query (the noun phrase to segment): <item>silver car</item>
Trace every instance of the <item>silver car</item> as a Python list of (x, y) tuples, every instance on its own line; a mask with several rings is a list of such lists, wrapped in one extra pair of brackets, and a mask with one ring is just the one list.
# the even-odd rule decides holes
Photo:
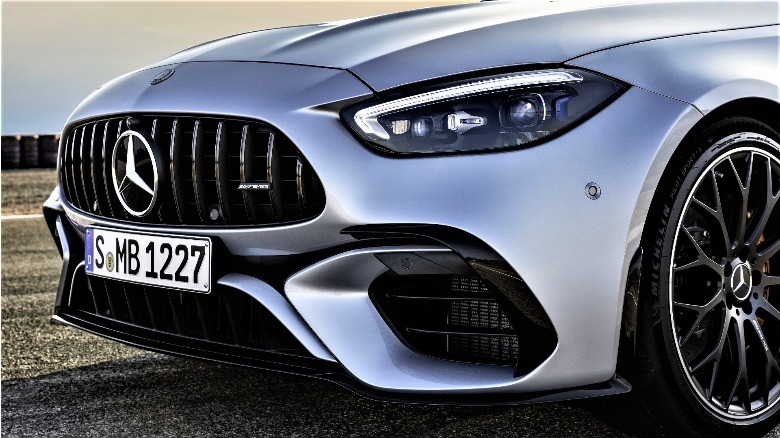
[(196, 46), (101, 86), (74, 111), (64, 129), (59, 154), (59, 186), (43, 209), (64, 261), (52, 320), (149, 350), (328, 380), (370, 397), (400, 401), (469, 404), (518, 404), (600, 396), (625, 425), (650, 435), (754, 435), (767, 432), (780, 421), (780, 91), (777, 1), (679, 1), (629, 2), (521, 0), (439, 7), (358, 20), (247, 33)]

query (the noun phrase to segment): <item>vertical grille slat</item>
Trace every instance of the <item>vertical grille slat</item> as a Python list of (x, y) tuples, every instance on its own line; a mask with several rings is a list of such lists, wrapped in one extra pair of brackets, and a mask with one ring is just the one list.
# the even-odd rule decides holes
[(142, 286), (142, 290), (144, 299), (146, 303), (148, 313), (152, 328), (156, 330), (162, 326), (162, 323), (158, 314), (159, 310), (153, 303), (148, 290), (146, 286)]
[(103, 182), (106, 193), (105, 200), (110, 216), (114, 218), (118, 217), (118, 210), (122, 207), (112, 198), (113, 190), (113, 186), (111, 183), (111, 147), (113, 146), (108, 143), (111, 130), (112, 121), (108, 120), (105, 124), (103, 136), (102, 151), (101, 155), (102, 163), (102, 174)]
[[(113, 139), (110, 144), (111, 148), (111, 162), (113, 162), (113, 155), (115, 147), (116, 142), (125, 130), (126, 128), (125, 120), (119, 119), (117, 126), (116, 136), (111, 138)], [(117, 210), (119, 210), (124, 218), (129, 219), (132, 217), (123, 207), (119, 199), (116, 194), (115, 190), (108, 191), (112, 194), (118, 206)], [(113, 181), (113, 177), (112, 178), (112, 183), (111, 187), (114, 188)], [(113, 170), (112, 171), (111, 171), (113, 176)]]
[(127, 308), (127, 313), (129, 316), (129, 321), (133, 324), (137, 324), (137, 320), (134, 302), (132, 301), (131, 296), (128, 290), (132, 286), (123, 282), (119, 282), (120, 286), (122, 290)]
[(91, 125), (93, 126), (86, 125), (82, 134), (82, 139), (79, 153), (80, 157), (80, 167), (82, 192), (84, 196), (84, 204), (82, 207), (87, 211), (94, 212), (93, 200), (90, 195), (92, 184), (89, 178), (91, 171), (90, 155), (89, 151), (94, 135), (94, 129), (96, 128), (96, 124)]
[(68, 136), (64, 137), (61, 143), (62, 150), (60, 154), (60, 180), (63, 186), (62, 191), (69, 199), (73, 199), (72, 194), (72, 184), (70, 180), (71, 176), (70, 148), (75, 135), (72, 131)]
[(226, 308), (228, 319), (229, 324), (234, 335), (233, 340), (235, 345), (243, 345), (242, 337), (237, 322), (240, 318), (240, 311), (237, 310), (233, 294), (227, 293), (226, 292), (224, 302)]
[(232, 207), (230, 201), (230, 195), (228, 177), (228, 153), (227, 140), (228, 134), (225, 122), (219, 122), (218, 124), (215, 148), (215, 160), (214, 164), (215, 170), (215, 176), (218, 198), (220, 207), (224, 216), (226, 223), (233, 223)]
[(214, 328), (213, 313), (208, 311), (209, 307), (204, 295), (198, 294), (195, 298), (198, 317), (204, 339), (213, 340), (216, 338)]
[(95, 123), (90, 150), (90, 175), (92, 183), (92, 188), (97, 206), (97, 213), (106, 216), (110, 215), (105, 204), (105, 195), (102, 184), (102, 146), (103, 140), (102, 136), (104, 132), (104, 122)]
[[(301, 152), (282, 134), (263, 123), (208, 116), (144, 116), (132, 115), (107, 118), (77, 125), (67, 131), (61, 144), (60, 166), (62, 190), (67, 201), (75, 208), (94, 215), (146, 224), (228, 226), (245, 225), (268, 226), (281, 225), (314, 217), (324, 209), (324, 191), (317, 176)], [(160, 180), (156, 209), (144, 217), (136, 217), (126, 212), (115, 190), (113, 178), (113, 153), (117, 139), (128, 129), (127, 123), (132, 123), (133, 130), (147, 132), (159, 153)], [(268, 185), (238, 189), (241, 183)]]
[(277, 143), (273, 131), (269, 136), (267, 147), (267, 180), (270, 184), (269, 195), (269, 199), (275, 220), (282, 216), (281, 187), (281, 154), (277, 147)]
[(296, 190), (298, 205), (301, 213), (305, 212), (306, 207), (307, 195), (307, 191), (305, 177), (306, 177), (303, 163), (300, 156), (296, 159)]
[(85, 127), (81, 127), (76, 131), (70, 152), (71, 160), (71, 173), (73, 189), (73, 201), (75, 201), (75, 206), (80, 209), (85, 210), (84, 203), (82, 198), (83, 194), (83, 190), (80, 184), (81, 179), (79, 175), (79, 169), (81, 168), (80, 157), (80, 152), (83, 141)]
[(181, 314), (180, 308), (176, 302), (176, 296), (179, 292), (168, 290), (166, 293), (168, 302), (169, 302), (172, 314), (172, 318), (174, 322), (174, 326), (177, 334), (181, 335), (184, 334), (183, 327), (183, 318)]
[(205, 185), (204, 177), (202, 166), (204, 165), (203, 160), (204, 146), (203, 142), (204, 130), (201, 120), (196, 120), (194, 125), (192, 139), (192, 180), (193, 190), (195, 197), (195, 204), (201, 224), (206, 224), (208, 216), (208, 204), (206, 200)]
[(182, 192), (182, 183), (180, 179), (182, 175), (181, 166), (182, 168), (181, 149), (181, 130), (179, 120), (174, 119), (172, 123), (170, 145), (170, 170), (172, 193), (179, 223), (184, 223), (186, 215), (186, 208), (184, 204), (184, 196)]
[[(166, 210), (165, 206), (168, 205), (166, 201), (168, 201), (160, 193), (158, 203), (160, 207), (157, 212), (157, 218), (159, 219), (159, 223), (166, 223)], [(154, 118), (152, 122), (150, 135), (155, 143), (160, 147), (159, 132), (160, 127), (159, 124), (159, 119)], [(157, 163), (161, 168), (165, 168), (165, 163)], [(158, 181), (159, 186), (161, 186), (165, 183), (162, 181)], [(161, 152), (159, 155), (161, 158), (165, 156)]]
[[(250, 125), (246, 123), (242, 129), (242, 133), (240, 155), (240, 179), (242, 183), (246, 183), (253, 182), (255, 172), (253, 159), (255, 151), (254, 142)], [(251, 190), (243, 190), (242, 195), (246, 212), (250, 222), (255, 223), (259, 218), (259, 213), (257, 207), (256, 192)]]

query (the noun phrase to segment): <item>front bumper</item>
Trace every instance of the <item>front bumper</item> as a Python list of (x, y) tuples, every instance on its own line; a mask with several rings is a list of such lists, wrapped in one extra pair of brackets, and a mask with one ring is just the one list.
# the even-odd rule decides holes
[[(549, 143), (531, 149), (500, 153), (429, 158), (396, 159), (375, 155), (352, 137), (340, 122), (337, 108), (370, 95), (370, 90), (346, 71), (274, 64), (211, 62), (178, 65), (174, 77), (150, 90), (147, 81), (157, 70), (139, 72), (117, 80), (91, 96), (74, 113), (69, 124), (108, 114), (133, 113), (215, 114), (261, 120), (278, 128), (301, 150), (322, 180), (327, 201), (323, 214), (308, 222), (271, 228), (181, 228), (121, 224), (122, 229), (209, 236), (221, 240), (228, 254), (241, 262), (219, 282), (253, 296), (280, 320), (289, 321), (287, 328), (306, 348), (311, 360), (325, 365), (326, 373), (312, 373), (378, 394), (402, 394), (405, 400), (455, 397), (527, 400), (569, 393), (567, 389), (606, 384), (591, 395), (627, 390), (614, 382), (626, 272), (639, 244), (643, 222), (659, 174), (655, 164), (666, 143), (679, 141), (678, 125), (690, 112), (689, 105), (633, 88), (585, 124)], [(353, 227), (377, 228), (386, 225), (426, 224), (457, 230), (475, 238), (518, 273), (548, 317), (558, 339), (554, 349), (539, 366), (517, 376), (512, 368), (454, 362), (417, 355), (399, 340), (373, 306), (367, 290), (370, 282), (387, 269), (373, 255), (395, 251), (453, 251), (465, 257), (450, 241), (363, 241)], [(52, 198), (46, 206), (50, 226), (79, 246), (86, 226), (119, 226), (115, 223), (74, 210)], [(80, 257), (77, 251), (63, 251), (65, 262), (56, 312), (60, 319), (103, 335), (154, 349), (165, 349), (80, 323), (68, 309), (67, 300)], [(285, 305), (265, 303), (257, 291), (269, 289), (286, 298)], [(595, 202), (585, 195), (585, 185), (596, 181), (604, 192)], [(262, 265), (284, 274), (266, 280)], [(167, 352), (193, 356), (173, 346)], [(194, 356), (222, 360), (207, 353)], [(253, 366), (236, 359), (227, 362)]]

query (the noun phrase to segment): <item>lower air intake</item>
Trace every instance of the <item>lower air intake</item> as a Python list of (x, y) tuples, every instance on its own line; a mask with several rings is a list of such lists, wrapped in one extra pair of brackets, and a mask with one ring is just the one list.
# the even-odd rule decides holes
[(386, 273), (371, 286), (370, 294), (375, 303), (402, 340), (419, 353), (441, 358), (476, 363), (508, 365), (516, 365), (518, 356), (518, 337), (508, 318), (478, 276), (447, 275), (415, 276), (402, 276)]
[(311, 356), (273, 315), (248, 295), (232, 288), (217, 286), (208, 294), (193, 293), (127, 283), (86, 275), (82, 267), (75, 274), (68, 306), (72, 309), (83, 312), (108, 323), (114, 322), (147, 330), (154, 334), (170, 335), (191, 340), (255, 350), (283, 353), (299, 356)]

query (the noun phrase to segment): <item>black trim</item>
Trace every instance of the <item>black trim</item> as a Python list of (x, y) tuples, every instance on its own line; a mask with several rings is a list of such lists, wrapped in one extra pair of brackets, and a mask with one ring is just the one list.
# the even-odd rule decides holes
[(617, 376), (602, 383), (558, 390), (511, 394), (428, 394), (396, 392), (380, 390), (364, 385), (346, 372), (338, 363), (317, 359), (302, 358), (283, 354), (268, 352), (256, 353), (253, 357), (237, 356), (221, 351), (182, 347), (129, 333), (117, 331), (91, 322), (78, 316), (59, 313), (52, 318), (52, 323), (62, 323), (88, 332), (103, 337), (139, 348), (179, 357), (209, 361), (226, 365), (257, 369), (269, 372), (313, 378), (327, 381), (341, 386), (360, 396), (379, 401), (412, 404), (472, 406), (518, 405), (536, 403), (563, 401), (627, 393), (631, 391), (631, 385)]
[(617, 368), (618, 372), (630, 374), (635, 363), (637, 338), (636, 333), (639, 308), (640, 290), (642, 271), (643, 251), (640, 247), (634, 255), (629, 266), (626, 279), (626, 286), (621, 321)]
[(182, 357), (202, 359), (223, 363), (280, 372), (315, 376), (336, 373), (343, 373), (343, 368), (336, 363), (319, 359), (282, 353), (228, 345), (170, 334), (125, 323), (116, 320), (105, 318), (70, 308), (61, 308), (53, 319), (54, 323), (61, 320), (73, 326), (97, 335), (133, 346), (153, 351)]

